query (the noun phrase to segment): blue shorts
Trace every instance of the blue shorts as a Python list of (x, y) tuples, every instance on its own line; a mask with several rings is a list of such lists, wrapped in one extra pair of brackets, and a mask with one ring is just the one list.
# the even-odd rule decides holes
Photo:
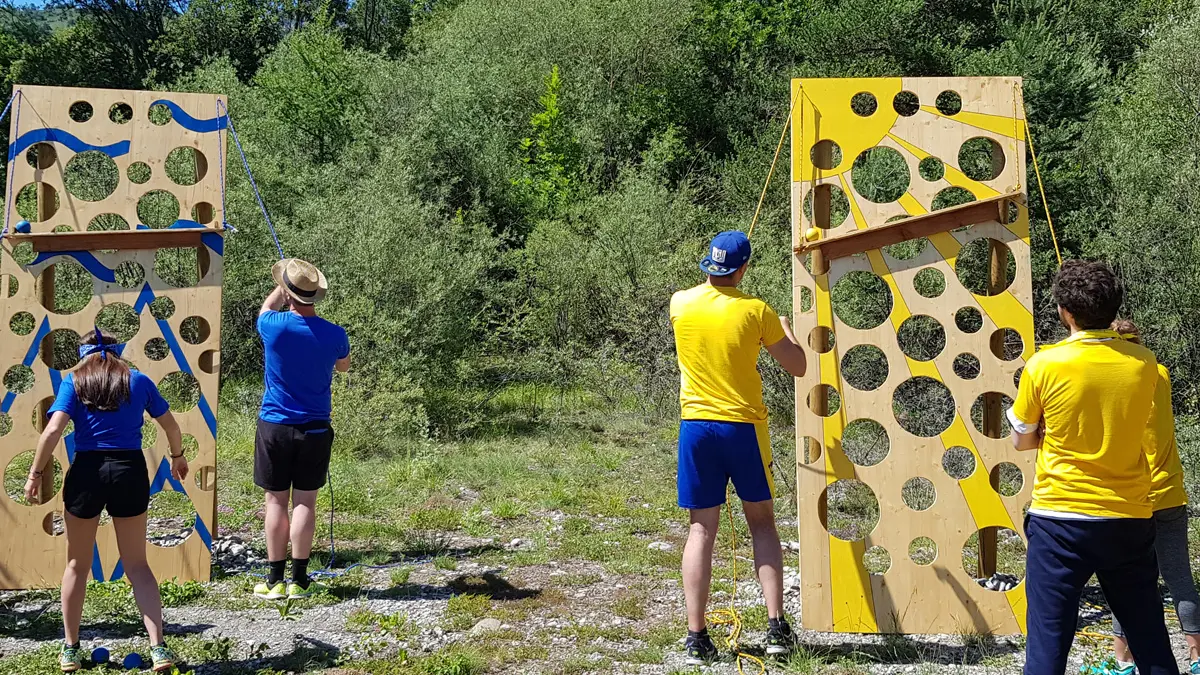
[(678, 505), (687, 509), (711, 508), (725, 503), (727, 483), (732, 480), (739, 499), (748, 502), (766, 501), (773, 498), (772, 461), (767, 423), (682, 420), (680, 426), (678, 448)]

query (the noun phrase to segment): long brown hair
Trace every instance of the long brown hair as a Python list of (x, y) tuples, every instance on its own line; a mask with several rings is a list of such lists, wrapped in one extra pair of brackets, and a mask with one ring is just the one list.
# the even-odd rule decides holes
[[(89, 411), (113, 412), (130, 399), (130, 387), (131, 371), (129, 365), (112, 352), (91, 354), (83, 359), (74, 374), (74, 384), (77, 396)], [(81, 345), (97, 345), (97, 332), (90, 332), (80, 339)], [(117, 339), (106, 332), (99, 331), (103, 344), (108, 345), (118, 344)]]
[(1139, 331), (1136, 326), (1131, 320), (1125, 319), (1117, 319), (1112, 324), (1111, 329), (1124, 336), (1132, 336), (1125, 338), (1129, 341), (1138, 344), (1142, 344)]

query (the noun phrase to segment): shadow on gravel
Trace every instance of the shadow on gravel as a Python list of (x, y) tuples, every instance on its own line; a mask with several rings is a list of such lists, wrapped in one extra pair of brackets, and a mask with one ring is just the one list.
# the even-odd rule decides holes
[(853, 660), (884, 665), (912, 664), (977, 665), (990, 657), (1023, 652), (1023, 644), (998, 637), (983, 635), (959, 636), (959, 640), (966, 644), (953, 645), (933, 640), (901, 635), (887, 635), (881, 643), (867, 644), (848, 642), (838, 644), (804, 647), (810, 655), (835, 661), (839, 658), (849, 657)]
[(542, 594), (541, 589), (525, 589), (514, 586), (508, 581), (492, 572), (488, 572), (477, 575), (463, 575), (456, 577), (448, 582), (447, 586), (458, 594), (472, 594), (483, 595), (495, 600), (519, 600), (538, 597)]
[(336, 666), (341, 650), (333, 645), (305, 637), (298, 636), (293, 643), (291, 652), (271, 657), (233, 661), (226, 661), (198, 664), (184, 671), (194, 675), (226, 675), (267, 672), (283, 672), (304, 673), (322, 670)]

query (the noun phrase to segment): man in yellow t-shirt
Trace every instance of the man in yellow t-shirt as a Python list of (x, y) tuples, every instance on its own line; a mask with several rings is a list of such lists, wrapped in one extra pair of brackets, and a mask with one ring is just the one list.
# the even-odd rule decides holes
[(1140, 675), (1179, 675), (1170, 645), (1157, 588), (1158, 574), (1150, 492), (1150, 472), (1142, 442), (1149, 420), (1158, 380), (1157, 361), (1146, 347), (1121, 339), (1110, 327), (1122, 303), (1123, 291), (1113, 272), (1104, 264), (1069, 260), (1060, 270), (1052, 288), (1061, 319), (1071, 336), (1031, 357), (1023, 371), (1016, 401), (1008, 413), (1017, 450), (1038, 450), (1033, 498), (1025, 524), (1028, 546), (1026, 571), (1027, 627), (1025, 675), (1063, 675), (1075, 633), (1081, 589), (1094, 573), (1098, 578), (1115, 617), (1121, 620)]
[(785, 654), (795, 645), (795, 637), (783, 613), (782, 553), (774, 519), (770, 444), (757, 359), (763, 347), (796, 378), (804, 375), (806, 358), (791, 332), (790, 325), (762, 301), (736, 289), (746, 272), (751, 253), (749, 238), (740, 231), (717, 234), (700, 266), (709, 278), (704, 284), (674, 294), (669, 307), (681, 377), (681, 419), (678, 452), (678, 504), (690, 511), (691, 526), (682, 564), (689, 627), (686, 664), (699, 666), (713, 659), (717, 651), (706, 631), (705, 614), (711, 582), (712, 554), (728, 483), (732, 480), (744, 510), (753, 541), (755, 564), (767, 607), (769, 622), (766, 653)]

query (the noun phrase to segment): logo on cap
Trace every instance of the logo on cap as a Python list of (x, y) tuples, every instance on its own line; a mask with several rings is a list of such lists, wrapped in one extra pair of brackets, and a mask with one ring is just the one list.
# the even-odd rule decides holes
[(719, 263), (723, 263), (726, 261), (727, 251), (713, 247), (712, 250), (711, 258), (714, 262)]

